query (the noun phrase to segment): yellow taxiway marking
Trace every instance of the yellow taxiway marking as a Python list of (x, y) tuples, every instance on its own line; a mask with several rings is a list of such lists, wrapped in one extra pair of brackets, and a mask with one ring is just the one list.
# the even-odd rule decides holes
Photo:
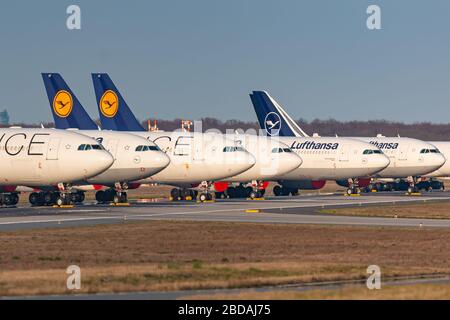
[(54, 208), (74, 208), (74, 205), (62, 205), (60, 206), (56, 205), (51, 206)]
[(260, 213), (260, 210), (258, 209), (248, 209), (244, 211), (247, 213)]
[(260, 201), (262, 201), (266, 199), (264, 198), (247, 198), (247, 200)]
[(130, 206), (130, 203), (112, 203), (109, 205), (114, 206)]
[(420, 196), (423, 194), (419, 193), (405, 193), (405, 195), (414, 196)]

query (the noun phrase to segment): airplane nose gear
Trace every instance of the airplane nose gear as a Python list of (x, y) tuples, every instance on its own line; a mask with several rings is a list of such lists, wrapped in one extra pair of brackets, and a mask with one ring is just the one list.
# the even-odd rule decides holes
[(127, 192), (125, 191), (129, 188), (128, 187), (127, 183), (122, 183), (119, 182), (115, 183), (115, 190), (116, 194), (113, 197), (113, 203), (115, 204), (119, 204), (127, 203), (128, 201)]
[(198, 200), (201, 202), (212, 201), (213, 199), (213, 195), (211, 191), (211, 190), (213, 183), (211, 182), (203, 181), (199, 186), (199, 187), (201, 190), (199, 193)]
[(350, 178), (349, 180), (348, 178), (348, 184), (349, 186), (346, 192), (347, 195), (351, 196), (360, 195), (361, 191), (359, 187), (359, 180)]
[(420, 193), (419, 189), (417, 186), (418, 182), (420, 182), (420, 178), (414, 177), (409, 177), (408, 176), (407, 181), (409, 184), (407, 191), (407, 194), (410, 195), (419, 195)]
[(251, 186), (252, 184), (252, 189), (249, 193), (248, 198), (252, 200), (256, 199), (260, 199), (262, 198), (264, 194), (263, 181), (259, 180), (261, 181), (252, 181)]

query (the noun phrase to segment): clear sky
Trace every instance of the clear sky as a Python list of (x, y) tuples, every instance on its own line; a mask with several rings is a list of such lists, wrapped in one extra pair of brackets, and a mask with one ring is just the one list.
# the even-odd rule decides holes
[[(138, 117), (196, 119), (208, 116), (224, 119), (256, 120), (248, 95), (251, 90), (268, 90), (296, 119), (333, 118), (344, 120), (384, 119), (411, 122), (417, 121), (450, 122), (450, 0), (417, 1), (409, 0), (312, 0), (308, 1), (294, 0), (145, 0), (114, 1), (110, 0), (70, 1), (55, 0), (29, 1), (1, 1), (0, 9), (0, 108), (7, 108), (13, 121), (40, 122), (52, 119), (40, 72), (60, 72), (92, 116), (98, 117), (90, 76), (90, 72), (108, 72)], [(382, 11), (382, 30), (370, 31), (366, 28), (366, 9), (369, 4), (378, 4)], [(66, 28), (66, 7), (71, 4), (80, 5), (82, 13), (82, 30), (71, 31)]]

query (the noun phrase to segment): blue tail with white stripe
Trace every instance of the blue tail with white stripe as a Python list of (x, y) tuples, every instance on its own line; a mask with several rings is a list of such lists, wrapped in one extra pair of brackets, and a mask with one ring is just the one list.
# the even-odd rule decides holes
[(259, 122), (261, 129), (265, 130), (266, 134), (269, 136), (286, 136), (309, 137), (283, 109), (266, 91), (253, 91), (250, 95), (251, 100)]

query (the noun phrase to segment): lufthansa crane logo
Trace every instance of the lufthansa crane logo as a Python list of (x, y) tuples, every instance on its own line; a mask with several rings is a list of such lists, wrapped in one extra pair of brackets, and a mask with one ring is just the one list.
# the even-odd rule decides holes
[(64, 90), (59, 90), (56, 94), (53, 101), (53, 109), (55, 113), (56, 114), (60, 117), (65, 118), (69, 116), (72, 110), (73, 106), (73, 100), (72, 95), (68, 92)]
[(276, 113), (274, 112), (270, 112), (265, 118), (264, 122), (264, 126), (267, 134), (270, 136), (276, 136), (278, 135), (281, 128), (281, 120), (280, 116)]
[(112, 118), (113, 117), (117, 114), (119, 105), (119, 100), (117, 95), (114, 91), (110, 90), (107, 90), (103, 95), (100, 100), (100, 109), (102, 114), (106, 117)]

